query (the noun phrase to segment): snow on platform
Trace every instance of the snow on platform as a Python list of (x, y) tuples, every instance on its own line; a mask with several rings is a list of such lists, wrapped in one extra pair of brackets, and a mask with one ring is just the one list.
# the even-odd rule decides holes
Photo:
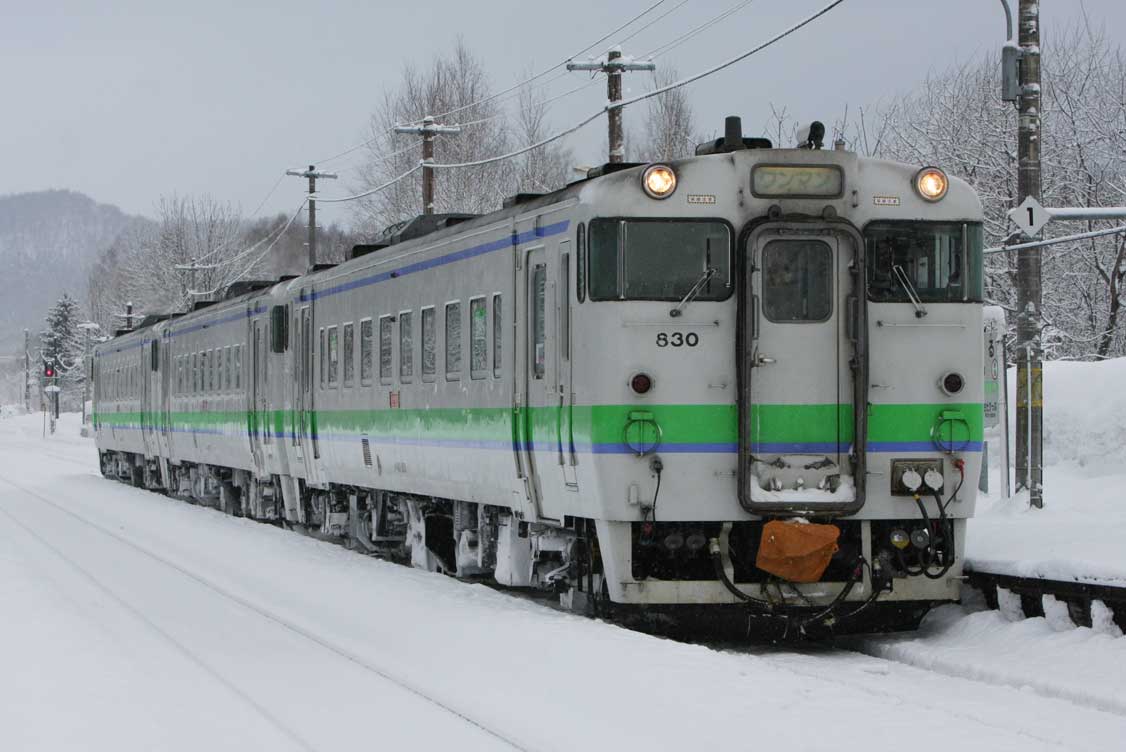
[[(1126, 375), (1126, 358), (1095, 363), (1055, 362), (1045, 363), (1044, 509), (1030, 509), (1026, 493), (1007, 500), (1000, 499), (999, 468), (995, 466), (990, 485), (991, 497), (979, 503), (977, 517), (968, 525), (966, 547), (969, 564), (978, 570), (1010, 575), (1085, 582), (1126, 587)], [(1015, 395), (1014, 373), (1010, 368), (1009, 394)], [(1015, 425), (1014, 408), (1010, 407), (1010, 423)]]
[[(915, 750), (1105, 750), (1126, 739), (1126, 713), (1116, 702), (1122, 687), (1090, 681), (1090, 696), (1048, 692), (1033, 682), (1048, 682), (1071, 648), (1051, 635), (1031, 636), (1003, 678), (991, 653), (1014, 625), (948, 612), (917, 639), (936, 657), (925, 670), (908, 654), (862, 654), (833, 648), (721, 650), (661, 640), (563, 613), (486, 588), (370, 559), (337, 547), (104, 480), (97, 474), (92, 442), (78, 438), (76, 421), (65, 415), (59, 435), (41, 440), (38, 416), (0, 420), (0, 668), (0, 750), (169, 750), (397, 748), (401, 749), (652, 750), (782, 748), (793, 750), (860, 749), (908, 745)], [(1089, 641), (1080, 666), (1121, 664), (1121, 640)], [(967, 659), (933, 668), (958, 651)], [(976, 661), (995, 673), (966, 669)]]

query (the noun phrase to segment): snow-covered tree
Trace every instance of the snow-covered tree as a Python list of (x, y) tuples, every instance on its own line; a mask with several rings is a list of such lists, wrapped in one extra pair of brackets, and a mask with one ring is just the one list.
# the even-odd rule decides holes
[(80, 392), (85, 379), (85, 371), (83, 361), (83, 332), (78, 326), (83, 320), (78, 302), (68, 294), (64, 293), (46, 315), (46, 327), (40, 334), (40, 357), (43, 364), (54, 364), (58, 375), (57, 385), (63, 389), (62, 399), (67, 402)]
[[(693, 155), (697, 144), (704, 140), (695, 130), (694, 117), (686, 88), (681, 87), (650, 98), (647, 102), (648, 108), (643, 132), (639, 139), (634, 139), (634, 150), (639, 161), (660, 161), (677, 159)], [(678, 80), (680, 76), (675, 68), (665, 67), (655, 73), (653, 79), (653, 89), (661, 88)]]
[[(936, 164), (971, 183), (980, 195), (985, 209), (987, 246), (1000, 245), (1015, 231), (1006, 214), (1017, 198), (1016, 112), (1013, 106), (1000, 100), (1000, 56), (991, 54), (930, 76), (916, 91), (888, 102), (875, 118), (862, 116), (844, 130), (857, 150), (916, 164)], [(1043, 39), (1042, 203), (1049, 206), (1126, 206), (1126, 60), (1120, 47), (1109, 41), (1104, 32), (1086, 25), (1075, 25)], [(1046, 355), (1052, 358), (1105, 358), (1126, 355), (1126, 241), (1119, 235), (1047, 247), (1043, 252), (1043, 285)], [(1016, 254), (992, 254), (987, 260), (986, 297), (1012, 310), (1016, 300)], [(1044, 234), (1059, 236), (1113, 225), (1106, 222), (1052, 223)]]

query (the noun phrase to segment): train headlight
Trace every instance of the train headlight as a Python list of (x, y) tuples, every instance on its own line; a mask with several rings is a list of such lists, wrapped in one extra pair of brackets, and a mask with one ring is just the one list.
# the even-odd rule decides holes
[(928, 201), (935, 202), (940, 200), (946, 195), (949, 184), (947, 176), (941, 169), (934, 167), (925, 167), (915, 175), (915, 187), (920, 196)]
[(669, 166), (661, 164), (655, 164), (648, 167), (644, 172), (642, 178), (642, 184), (645, 191), (651, 198), (662, 199), (669, 197), (675, 191), (677, 184), (677, 177), (675, 171)]

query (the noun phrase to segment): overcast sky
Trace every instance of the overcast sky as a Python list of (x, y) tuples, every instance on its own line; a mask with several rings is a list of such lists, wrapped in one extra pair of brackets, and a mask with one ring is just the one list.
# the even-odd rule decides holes
[[(150, 214), (160, 193), (209, 193), (251, 213), (262, 201), (282, 171), (333, 155), (364, 139), (366, 121), (382, 89), (395, 85), (404, 62), (426, 63), (461, 37), (486, 63), (496, 90), (512, 85), (529, 65), (538, 69), (557, 63), (652, 4), (655, 0), (539, 2), (532, 0), (385, 2), (369, 0), (181, 0), (175, 3), (158, 0), (0, 0), (0, 65), (3, 71), (0, 194), (55, 188), (73, 188), (132, 213)], [(999, 0), (847, 0), (834, 11), (774, 47), (688, 88), (700, 130), (720, 131), (724, 114), (742, 114), (748, 136), (763, 130), (773, 102), (803, 120), (839, 118), (845, 106), (871, 105), (917, 84), (928, 72), (997, 48), (1003, 41), (1003, 12)], [(657, 61), (689, 74), (739, 53), (826, 4), (828, 0), (756, 0), (740, 12)], [(625, 54), (641, 55), (735, 4), (738, 0), (692, 0), (624, 43)], [(1126, 29), (1126, 1), (1111, 0), (1043, 0), (1043, 33), (1086, 13), (1096, 26)], [(605, 88), (598, 85), (553, 105), (552, 125), (566, 126), (602, 106)], [(605, 140), (602, 120), (569, 139), (578, 163), (597, 163)], [(299, 203), (304, 181), (287, 177), (267, 201), (263, 212), (287, 211)], [(357, 154), (324, 166), (342, 175), (324, 194), (347, 192)], [(628, 74), (625, 89), (640, 93), (650, 85), (649, 74)], [(577, 73), (554, 84), (546, 96), (577, 86), (587, 74)], [(348, 205), (323, 205), (326, 221), (347, 219)], [(680, 3), (669, 0), (621, 37)], [(626, 111), (627, 124), (641, 122), (641, 106)]]

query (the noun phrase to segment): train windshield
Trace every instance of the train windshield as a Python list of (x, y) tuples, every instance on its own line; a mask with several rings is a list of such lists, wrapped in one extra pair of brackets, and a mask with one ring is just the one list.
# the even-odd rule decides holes
[(864, 230), (867, 255), (869, 299), (875, 302), (911, 302), (911, 297), (916, 295), (921, 303), (981, 302), (983, 298), (983, 228), (981, 223), (893, 222), (874, 222)]
[(698, 301), (714, 301), (726, 299), (731, 293), (732, 232), (728, 224), (718, 221), (597, 219), (590, 222), (589, 292), (592, 300), (646, 300), (679, 301), (699, 286), (694, 298)]

